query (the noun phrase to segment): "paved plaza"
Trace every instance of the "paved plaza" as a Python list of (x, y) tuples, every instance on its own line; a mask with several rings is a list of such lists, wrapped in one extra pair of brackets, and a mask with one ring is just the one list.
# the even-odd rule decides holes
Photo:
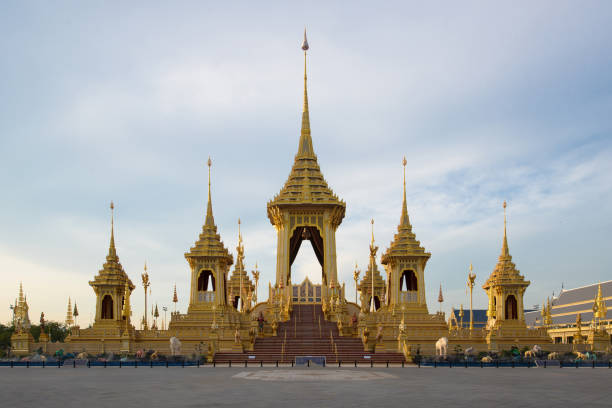
[(176, 407), (268, 407), (272, 406), (301, 407), (379, 407), (384, 406), (447, 407), (489, 406), (502, 407), (527, 407), (570, 406), (573, 402), (592, 407), (610, 407), (612, 403), (609, 387), (612, 382), (612, 370), (605, 368), (513, 368), (392, 368), (287, 368), (201, 367), (78, 368), (2, 367), (0, 371), (2, 406), (11, 407)]

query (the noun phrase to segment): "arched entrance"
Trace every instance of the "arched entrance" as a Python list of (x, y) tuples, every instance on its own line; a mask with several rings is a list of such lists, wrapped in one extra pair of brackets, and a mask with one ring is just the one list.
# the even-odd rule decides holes
[(291, 278), (291, 268), (298, 254), (302, 241), (309, 240), (316, 257), (321, 267), (322, 279), (323, 285), (327, 285), (327, 278), (324, 271), (324, 252), (323, 239), (318, 229), (313, 226), (300, 226), (295, 229), (290, 239), (289, 246), (289, 278)]
[(113, 319), (113, 303), (112, 296), (108, 294), (103, 297), (102, 301), (101, 314), (101, 319)]
[(197, 281), (197, 297), (198, 301), (203, 302), (213, 302), (215, 299), (215, 280), (212, 270), (202, 270), (199, 275)]
[(518, 310), (517, 303), (516, 299), (514, 295), (510, 295), (506, 298), (505, 307), (505, 319), (508, 320), (517, 320), (518, 318)]

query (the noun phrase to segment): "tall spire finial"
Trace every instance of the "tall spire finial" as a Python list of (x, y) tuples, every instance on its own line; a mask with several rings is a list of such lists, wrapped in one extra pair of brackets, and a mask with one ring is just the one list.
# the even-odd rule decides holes
[(504, 200), (503, 204), (504, 214), (504, 235), (503, 240), (502, 255), (507, 256), (509, 255), (509, 250), (507, 240), (507, 225), (506, 210), (507, 204), (505, 200)]
[(371, 219), (371, 241), (372, 247), (374, 244), (374, 219)]
[(400, 227), (409, 227), (410, 229), (410, 224), (407, 210), (406, 195), (406, 169), (407, 161), (405, 155), (402, 160), (403, 170), (403, 196), (402, 211), (400, 223)]
[(116, 256), (116, 251), (114, 237), (114, 205), (113, 201), (110, 202), (111, 216), (111, 234), (109, 250), (109, 256)]
[(242, 240), (241, 231), (241, 220), (239, 217), (238, 222), (239, 242), (243, 241)]
[(206, 215), (205, 226), (212, 227), (214, 227), (214, 219), (212, 210), (211, 193), (211, 171), (212, 161), (210, 157), (210, 155), (207, 162), (208, 168), (208, 195), (207, 210)]
[(304, 52), (304, 97), (303, 104), (302, 123), (300, 141), (297, 156), (300, 157), (314, 157), (314, 152), (312, 144), (309, 116), (308, 98), (307, 91), (307, 50), (309, 50), (309, 45), (308, 43), (305, 28), (304, 33), (304, 37), (301, 48)]

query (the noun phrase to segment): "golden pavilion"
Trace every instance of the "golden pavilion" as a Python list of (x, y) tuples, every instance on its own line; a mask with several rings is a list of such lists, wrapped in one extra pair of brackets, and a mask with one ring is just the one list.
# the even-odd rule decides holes
[[(427, 263), (432, 255), (417, 238), (410, 221), (406, 199), (405, 158), (404, 167), (403, 199), (396, 233), (387, 248), (379, 253), (374, 236), (374, 220), (369, 248), (369, 264), (360, 282), (356, 271), (355, 279), (361, 303), (348, 301), (344, 282), (339, 281), (336, 250), (336, 233), (344, 218), (347, 204), (335, 194), (323, 176), (314, 147), (310, 126), (306, 68), (308, 44), (304, 33), (304, 74), (303, 109), (298, 147), (288, 179), (277, 194), (267, 203), (267, 216), (277, 234), (275, 282), (268, 284), (268, 300), (258, 302), (257, 291), (258, 270), (252, 272), (252, 281), (244, 264), (245, 251), (239, 226), (236, 259), (222, 241), (214, 219), (211, 189), (212, 160), (208, 159), (208, 198), (204, 223), (192, 247), (184, 254), (188, 267), (185, 276), (190, 282), (189, 303), (186, 312), (172, 311), (166, 328), (148, 324), (145, 316), (140, 329), (136, 328), (131, 309), (130, 295), (136, 287), (121, 264), (115, 245), (112, 202), (110, 241), (105, 263), (89, 283), (96, 298), (95, 318), (92, 327), (82, 329), (69, 317), (71, 332), (62, 347), (73, 352), (133, 354), (140, 350), (154, 350), (166, 354), (170, 352), (170, 338), (180, 339), (184, 355), (204, 354), (219, 361), (252, 357), (289, 361), (301, 355), (322, 355), (330, 361), (360, 359), (395, 361), (410, 361), (415, 353), (434, 355), (437, 339), (446, 338), (450, 346), (473, 347), (477, 352), (552, 343), (544, 327), (526, 327), (523, 296), (530, 283), (516, 268), (509, 251), (504, 211), (504, 231), (498, 263), (482, 287), (487, 293), (489, 301), (485, 324), (468, 328), (449, 325), (442, 311), (430, 313), (425, 292)], [(301, 283), (292, 281), (292, 266), (303, 240), (310, 240), (321, 269), (322, 283), (318, 286), (307, 279)], [(27, 305), (20, 292), (18, 337), (21, 353), (39, 347), (24, 331), (27, 324)], [(145, 292), (149, 284), (146, 270), (142, 277)]]

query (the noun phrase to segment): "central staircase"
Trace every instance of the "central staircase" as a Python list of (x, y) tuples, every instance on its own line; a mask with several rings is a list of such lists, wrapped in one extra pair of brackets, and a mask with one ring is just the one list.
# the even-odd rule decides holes
[(336, 323), (325, 320), (321, 305), (294, 305), (290, 320), (279, 324), (276, 337), (256, 337), (254, 350), (244, 353), (220, 352), (215, 354), (215, 362), (220, 363), (262, 362), (271, 363), (271, 362), (288, 363), (295, 361), (296, 357), (310, 356), (315, 357), (324, 356), (327, 364), (336, 364), (340, 361), (347, 364), (356, 363), (378, 362), (401, 363), (405, 357), (399, 352), (382, 352), (374, 353), (364, 352), (361, 338), (340, 336)]

